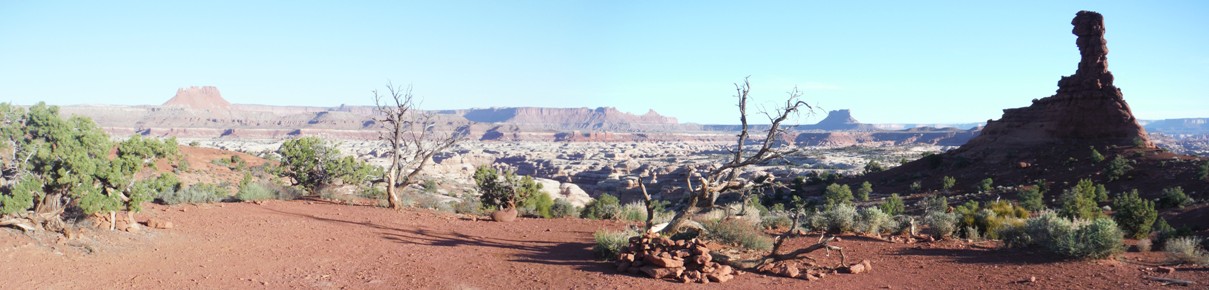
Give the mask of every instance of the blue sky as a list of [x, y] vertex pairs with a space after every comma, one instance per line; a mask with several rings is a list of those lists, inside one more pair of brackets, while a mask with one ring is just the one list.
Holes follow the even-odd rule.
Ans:
[[[696, 123], [736, 123], [732, 84], [750, 74], [757, 103], [774, 103], [795, 85], [804, 90], [807, 101], [827, 109], [851, 109], [858, 120], [871, 123], [975, 122], [999, 118], [1003, 108], [1021, 107], [1054, 93], [1059, 77], [1074, 73], [1079, 58], [1069, 22], [1077, 10], [1097, 10], [1106, 16], [1110, 67], [1137, 116], [1143, 119], [1209, 117], [1209, 32], [1209, 3], [1202, 1], [1177, 1], [1154, 4], [1149, 1], [1014, 1], [1010, 4], [978, 4], [966, 2], [864, 1], [611, 1], [280, 1], [159, 1], [117, 2], [1, 1], [0, 6], [0, 101], [30, 104], [41, 100], [53, 104], [161, 104], [181, 86], [214, 85], [233, 103], [330, 106], [372, 104], [371, 91], [389, 82], [413, 84], [426, 109], [508, 106], [578, 107], [610, 106], [640, 114], [650, 109]], [[803, 123], [816, 122], [822, 115], [798, 120]]]

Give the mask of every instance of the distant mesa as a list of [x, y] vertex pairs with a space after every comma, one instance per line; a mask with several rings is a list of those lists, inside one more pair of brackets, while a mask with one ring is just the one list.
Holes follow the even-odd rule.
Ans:
[[852, 117], [850, 110], [846, 109], [837, 110], [829, 111], [827, 116], [822, 120], [816, 124], [804, 127], [803, 129], [814, 130], [825, 130], [829, 131], [846, 130], [852, 130], [873, 129], [872, 126], [860, 123], [859, 121]]
[[193, 109], [206, 109], [225, 110], [231, 108], [231, 104], [222, 97], [218, 89], [213, 86], [190, 86], [192, 87], [178, 89], [176, 95], [161, 106], [168, 107], [181, 107]]

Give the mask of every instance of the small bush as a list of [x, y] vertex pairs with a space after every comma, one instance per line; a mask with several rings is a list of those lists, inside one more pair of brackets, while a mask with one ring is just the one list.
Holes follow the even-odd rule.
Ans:
[[937, 195], [935, 196], [928, 197], [922, 200], [922, 206], [925, 212], [943, 211], [947, 211], [949, 209], [949, 205], [947, 197]]
[[857, 212], [854, 206], [846, 204], [841, 204], [823, 212], [823, 216], [826, 220], [826, 230], [833, 233], [839, 233], [850, 232], [854, 229]]
[[873, 191], [871, 183], [866, 181], [861, 184], [861, 186], [857, 191], [857, 197], [862, 201], [869, 201], [869, 196]]
[[480, 199], [476, 198], [468, 197], [464, 197], [457, 201], [450, 201], [450, 206], [455, 213], [471, 215], [483, 215], [483, 206]]
[[523, 215], [531, 217], [548, 218], [552, 217], [551, 208], [554, 203], [553, 199], [548, 195], [541, 191], [528, 195], [519, 205], [518, 209]]
[[946, 192], [947, 192], [954, 187], [956, 183], [956, 179], [950, 176], [944, 176], [942, 179], [942, 189]]
[[168, 191], [162, 192], [158, 198], [165, 204], [172, 205], [187, 203], [192, 204], [211, 203], [218, 202], [225, 198], [228, 194], [226, 190], [215, 184], [203, 183], [198, 183], [177, 191]]
[[892, 216], [897, 215], [904, 213], [905, 209], [905, 205], [901, 197], [896, 193], [892, 193], [885, 203], [884, 203], [879, 206], [883, 213], [887, 214]]
[[1133, 169], [1129, 161], [1122, 156], [1119, 155], [1111, 161], [1110, 161], [1106, 170], [1106, 174], [1108, 175], [1110, 181], [1114, 181], [1119, 179], [1125, 175], [1129, 171]]
[[1209, 181], [1209, 161], [1205, 161], [1199, 168], [1199, 178], [1200, 180]]
[[1167, 188], [1162, 191], [1162, 195], [1159, 201], [1160, 208], [1182, 208], [1190, 204], [1194, 201], [1187, 196], [1181, 187], [1177, 186], [1172, 188]]
[[1006, 226], [998, 232], [1008, 247], [1038, 247], [1048, 252], [1071, 258], [1104, 258], [1121, 251], [1123, 246], [1122, 234], [1115, 222], [1107, 218], [1098, 218], [1090, 222], [1078, 220], [1073, 221], [1063, 218], [1051, 211], [1046, 211], [1033, 218], [1028, 219], [1024, 224]]
[[1137, 241], [1136, 246], [1139, 252], [1148, 252], [1152, 250], [1152, 241], [1149, 239], [1141, 239]]
[[1209, 253], [1202, 249], [1200, 244], [1202, 239], [1195, 237], [1181, 237], [1172, 239], [1166, 243], [1164, 249], [1172, 258], [1185, 263], [1193, 263], [1201, 265], [1209, 265]]
[[256, 201], [272, 199], [276, 197], [276, 194], [268, 187], [260, 183], [248, 183], [240, 187], [236, 195], [236, 199], [243, 201]]
[[755, 226], [747, 222], [736, 219], [731, 219], [727, 220], [719, 220], [703, 223], [703, 225], [708, 232], [707, 236], [711, 239], [723, 243], [737, 245], [747, 249], [756, 250], [769, 250], [772, 246], [772, 239], [766, 236]]
[[557, 199], [551, 207], [550, 212], [552, 217], [557, 218], [571, 217], [578, 216], [578, 210], [575, 206], [565, 199]]
[[792, 221], [788, 213], [780, 211], [771, 211], [767, 214], [762, 216], [760, 226], [765, 229], [789, 229], [792, 225]]
[[1091, 158], [1093, 162], [1093, 163], [1097, 163], [1101, 162], [1105, 160], [1105, 156], [1104, 156], [1097, 150], [1093, 147], [1090, 147], [1091, 151]]
[[623, 248], [628, 246], [630, 237], [640, 236], [638, 232], [630, 230], [622, 231], [614, 231], [598, 230], [593, 234], [595, 242], [593, 252], [599, 260], [609, 260], [616, 259]]
[[867, 207], [859, 210], [859, 212], [855, 227], [857, 231], [868, 234], [879, 235], [887, 229], [892, 221], [891, 216], [886, 214], [876, 207]]
[[1095, 185], [1090, 179], [1082, 179], [1076, 186], [1065, 191], [1061, 197], [1062, 203], [1061, 214], [1066, 217], [1084, 219], [1092, 219], [1103, 215], [1102, 211], [1097, 205], [1095, 199], [1097, 194]]
[[851, 205], [853, 202], [853, 193], [848, 185], [833, 184], [826, 187], [824, 194], [825, 204], [825, 208], [829, 209], [841, 204]]
[[993, 188], [993, 179], [991, 178], [985, 178], [980, 182], [979, 187], [980, 192], [988, 192], [992, 190]]
[[943, 211], [931, 211], [926, 214], [923, 221], [934, 236], [941, 237], [947, 237], [952, 235], [956, 231], [958, 222], [958, 216], [954, 213], [947, 213]]
[[386, 192], [384, 188], [375, 186], [366, 186], [358, 189], [358, 195], [362, 197], [367, 199], [378, 200], [386, 200]]
[[621, 214], [621, 206], [618, 199], [611, 195], [606, 193], [585, 205], [584, 209], [580, 213], [580, 218], [593, 219], [618, 219]]
[[1031, 187], [1022, 190], [1018, 193], [1021, 207], [1030, 211], [1040, 211], [1045, 209], [1044, 196], [1038, 187]]
[[1136, 190], [1119, 195], [1114, 199], [1113, 208], [1115, 211], [1113, 217], [1121, 227], [1124, 232], [1129, 236], [1136, 239], [1140, 239], [1149, 236], [1152, 226], [1157, 218], [1157, 213], [1154, 203], [1148, 200], [1141, 198]]
[[636, 202], [631, 202], [624, 205], [621, 210], [621, 218], [624, 220], [638, 222], [645, 222], [647, 217], [647, 212], [645, 203], [640, 201], [634, 201]]
[[910, 189], [911, 191], [916, 193], [921, 192], [922, 188], [921, 182], [919, 181], [915, 181], [911, 184], [910, 185]]

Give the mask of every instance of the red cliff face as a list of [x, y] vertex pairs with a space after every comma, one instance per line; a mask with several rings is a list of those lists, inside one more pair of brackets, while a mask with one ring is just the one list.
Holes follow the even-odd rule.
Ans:
[[188, 88], [179, 88], [175, 96], [162, 105], [166, 107], [183, 107], [193, 109], [220, 109], [225, 110], [231, 108], [231, 104], [223, 99], [218, 89], [213, 86], [192, 86]]
[[1138, 124], [1120, 90], [1113, 85], [1113, 76], [1107, 66], [1108, 49], [1104, 37], [1105, 28], [1102, 14], [1081, 10], [1072, 21], [1081, 58], [1075, 74], [1060, 78], [1056, 95], [1033, 101], [1032, 106], [1005, 110], [1002, 119], [988, 122], [981, 134], [957, 151], [968, 154], [988, 150], [1055, 145], [1117, 145], [1130, 146], [1138, 142], [1152, 146], [1144, 129]]

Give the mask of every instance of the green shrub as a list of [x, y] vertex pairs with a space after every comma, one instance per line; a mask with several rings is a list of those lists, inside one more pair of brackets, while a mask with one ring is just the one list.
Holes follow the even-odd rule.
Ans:
[[954, 187], [956, 183], [956, 179], [950, 176], [944, 176], [942, 179], [942, 189], [946, 192], [947, 192]]
[[1105, 160], [1105, 156], [1104, 156], [1097, 150], [1093, 147], [1090, 147], [1091, 151], [1091, 158], [1093, 162], [1093, 163], [1097, 163], [1101, 162]]
[[993, 188], [993, 179], [991, 178], [985, 178], [980, 182], [979, 187], [980, 192], [990, 192]]
[[1020, 201], [1020, 205], [1025, 209], [1031, 211], [1039, 211], [1045, 209], [1045, 203], [1043, 194], [1038, 187], [1031, 187], [1020, 190], [1018, 194]]
[[1209, 161], [1203, 162], [1199, 169], [1199, 178], [1200, 180], [1209, 181]]
[[464, 197], [457, 201], [450, 201], [450, 206], [455, 213], [470, 215], [483, 215], [483, 206], [478, 198]]
[[252, 182], [240, 186], [239, 190], [236, 195], [236, 199], [243, 201], [256, 201], [272, 199], [276, 197], [276, 195], [270, 188], [256, 182]]
[[876, 207], [867, 207], [859, 210], [858, 216], [855, 227], [857, 231], [868, 234], [878, 235], [885, 231], [889, 226], [891, 222], [891, 216], [886, 214]]
[[769, 250], [772, 246], [772, 239], [764, 235], [759, 228], [752, 224], [739, 219], [724, 219], [702, 223], [708, 233], [707, 237], [712, 240], [723, 243], [737, 245], [744, 248], [754, 250]]
[[593, 234], [595, 244], [593, 248], [593, 252], [599, 260], [611, 260], [616, 259], [623, 248], [628, 246], [630, 238], [635, 237], [641, 234], [633, 230], [619, 231], [607, 231], [602, 229], [597, 231]]
[[218, 202], [225, 198], [227, 194], [226, 190], [214, 184], [204, 183], [198, 183], [190, 186], [181, 190], [173, 191], [165, 191], [158, 197], [161, 202], [168, 205], [173, 205], [186, 203], [191, 204], [211, 203]]
[[553, 199], [549, 195], [539, 191], [528, 195], [525, 200], [522, 201], [519, 208], [520, 212], [526, 216], [545, 218], [551, 218], [552, 216], [551, 209], [554, 203]]
[[857, 197], [862, 201], [869, 201], [869, 196], [873, 191], [871, 183], [866, 181], [861, 184], [861, 186], [857, 191]]
[[1181, 187], [1177, 186], [1172, 188], [1166, 188], [1162, 191], [1162, 195], [1159, 201], [1159, 206], [1163, 208], [1182, 208], [1190, 204], [1194, 201], [1186, 195]]
[[621, 206], [617, 198], [609, 194], [605, 193], [596, 199], [586, 204], [580, 215], [581, 218], [592, 219], [618, 219], [621, 214]]
[[565, 199], [556, 199], [550, 209], [551, 216], [554, 218], [558, 218], [571, 217], [578, 216], [578, 210], [575, 206]]
[[826, 230], [833, 233], [841, 233], [850, 232], [854, 229], [857, 212], [854, 206], [847, 204], [841, 204], [822, 212], [823, 216], [826, 220]]
[[914, 181], [914, 182], [910, 184], [910, 190], [915, 193], [921, 192], [922, 188], [921, 182], [919, 181]]
[[1114, 201], [1113, 208], [1115, 211], [1113, 217], [1121, 227], [1125, 234], [1136, 239], [1141, 239], [1149, 236], [1152, 226], [1157, 218], [1157, 213], [1154, 203], [1148, 200], [1141, 198], [1136, 190], [1130, 192], [1118, 195]]
[[1048, 252], [1071, 258], [1105, 258], [1121, 251], [1123, 246], [1122, 234], [1115, 222], [1107, 218], [1096, 218], [1090, 222], [1078, 220], [1074, 221], [1063, 218], [1051, 211], [1046, 211], [1020, 225], [1008, 225], [998, 232], [1008, 247], [1038, 247]]
[[768, 214], [762, 215], [760, 226], [765, 229], [789, 229], [792, 225], [792, 221], [788, 213], [781, 211], [770, 211]]
[[897, 215], [904, 213], [905, 209], [905, 205], [901, 197], [896, 193], [892, 193], [885, 203], [881, 204], [879, 207], [881, 211], [888, 215], [892, 216]]
[[384, 200], [387, 198], [385, 188], [376, 186], [366, 186], [358, 189], [358, 195], [363, 198], [375, 200]]
[[866, 174], [874, 173], [884, 171], [885, 169], [882, 165], [875, 160], [871, 160], [865, 165], [863, 173]]
[[939, 237], [947, 237], [952, 235], [957, 228], [958, 220], [958, 216], [953, 213], [947, 213], [943, 211], [932, 211], [925, 214], [923, 221], [924, 225], [926, 225], [933, 235]]
[[1201, 248], [1201, 243], [1202, 239], [1195, 237], [1182, 237], [1175, 238], [1167, 242], [1164, 247], [1164, 251], [1168, 253], [1172, 258], [1185, 263], [1192, 263], [1204, 266], [1209, 266], [1209, 254]]
[[949, 207], [948, 201], [947, 197], [937, 195], [926, 198], [922, 200], [924, 212], [928, 212], [941, 211], [941, 212], [948, 211]]
[[481, 166], [476, 169], [473, 177], [480, 192], [480, 198], [483, 205], [492, 209], [506, 209], [510, 206], [523, 207], [525, 202], [530, 200], [531, 196], [541, 194], [542, 185], [528, 176], [521, 177], [510, 171], [500, 171], [487, 166]]
[[640, 201], [634, 201], [626, 204], [622, 206], [621, 212], [621, 218], [624, 220], [638, 222], [645, 222], [647, 218], [647, 212], [645, 203]]
[[1109, 198], [1109, 192], [1103, 184], [1097, 184], [1095, 187], [1095, 200], [1099, 203], [1108, 202]]
[[1092, 219], [1102, 215], [1102, 211], [1096, 204], [1095, 199], [1097, 194], [1095, 185], [1090, 179], [1083, 179], [1074, 187], [1065, 191], [1061, 197], [1062, 203], [1061, 214], [1066, 217], [1084, 219]]
[[1119, 155], [1111, 161], [1109, 163], [1107, 167], [1106, 173], [1108, 176], [1110, 181], [1114, 181], [1119, 179], [1123, 176], [1129, 171], [1133, 169], [1129, 161], [1122, 156]]
[[825, 209], [829, 209], [841, 204], [852, 205], [854, 197], [850, 188], [848, 185], [833, 184], [826, 187], [824, 194], [825, 204]]

